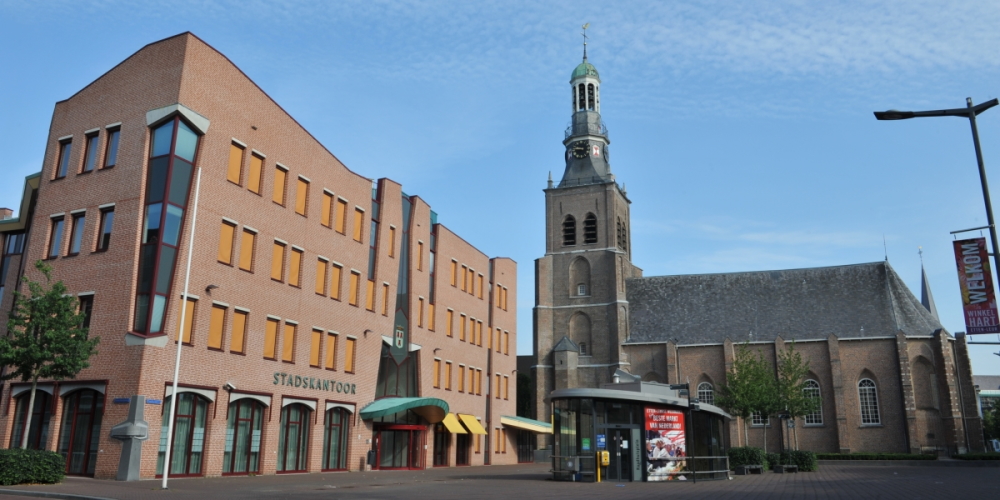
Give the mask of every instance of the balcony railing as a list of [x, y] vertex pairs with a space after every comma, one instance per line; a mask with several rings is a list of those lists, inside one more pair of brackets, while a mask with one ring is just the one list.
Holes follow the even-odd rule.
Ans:
[[608, 130], [604, 122], [602, 120], [599, 124], [589, 123], [570, 124], [566, 129], [564, 139], [572, 136], [585, 135], [601, 135], [605, 137], [609, 137]]

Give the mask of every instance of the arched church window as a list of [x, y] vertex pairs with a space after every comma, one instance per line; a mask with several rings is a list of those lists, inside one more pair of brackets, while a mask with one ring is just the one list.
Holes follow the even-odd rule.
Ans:
[[597, 243], [597, 217], [592, 213], [588, 213], [584, 222], [584, 244], [590, 244]]
[[595, 88], [593, 84], [587, 84], [587, 109], [592, 111], [595, 110]]
[[586, 105], [585, 90], [585, 84], [581, 83], [578, 86], [578, 91], [577, 93], [578, 97], [577, 106], [577, 110], [580, 111], [584, 110]]
[[571, 215], [567, 215], [563, 222], [562, 228], [563, 230], [563, 246], [572, 246], [576, 244], [576, 229], [575, 218]]
[[806, 397], [817, 401], [817, 405], [815, 410], [804, 417], [805, 423], [807, 425], [823, 425], [822, 410], [822, 404], [820, 386], [818, 382], [814, 380], [807, 380], [804, 384], [803, 389], [803, 393]]
[[702, 382], [697, 386], [698, 397], [699, 401], [703, 403], [714, 405], [714, 389], [711, 383], [707, 382]]
[[878, 403], [876, 385], [872, 380], [866, 378], [861, 380], [858, 385], [862, 425], [876, 425], [881, 424]]

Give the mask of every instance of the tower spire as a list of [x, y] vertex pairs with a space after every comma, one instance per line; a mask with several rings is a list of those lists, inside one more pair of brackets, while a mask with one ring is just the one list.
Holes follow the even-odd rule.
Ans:
[[920, 255], [921, 269], [921, 304], [931, 313], [934, 318], [939, 320], [939, 318], [934, 299], [931, 293], [930, 285], [924, 267], [922, 247], [918, 247], [918, 254]]
[[587, 61], [587, 36], [586, 31], [590, 25], [589, 23], [585, 23], [582, 27], [583, 31], [582, 35], [584, 40], [583, 47], [583, 61]]

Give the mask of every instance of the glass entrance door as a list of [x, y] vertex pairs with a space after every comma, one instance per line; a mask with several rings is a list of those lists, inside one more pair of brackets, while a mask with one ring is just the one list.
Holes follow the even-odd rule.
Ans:
[[451, 434], [442, 423], [435, 424], [434, 433], [433, 465], [436, 467], [449, 465], [449, 451], [451, 439]]
[[281, 413], [279, 438], [277, 472], [305, 472], [307, 469], [309, 430], [312, 412], [309, 407], [303, 404], [297, 403], [285, 406]]
[[610, 464], [607, 468], [608, 480], [625, 481], [633, 481], [631, 459], [632, 455], [630, 434], [630, 429], [608, 429], [608, 449], [610, 457]]
[[65, 399], [59, 446], [59, 453], [65, 457], [67, 462], [66, 473], [70, 475], [84, 475], [93, 476], [95, 470], [101, 424], [103, 413], [104, 395], [91, 389], [83, 389], [72, 393]]
[[261, 440], [261, 428], [264, 405], [254, 399], [241, 399], [231, 403], [229, 407], [223, 468], [223, 474], [246, 474], [259, 472]]
[[[171, 465], [169, 471], [169, 477], [201, 475], [202, 453], [204, 440], [208, 401], [197, 394], [188, 392], [182, 392], [177, 396], [178, 404], [175, 417], [175, 428], [173, 432], [173, 442], [171, 448]], [[157, 463], [157, 475], [162, 476], [166, 450], [167, 430], [174, 397], [170, 396], [165, 401], [161, 430], [160, 445]]]
[[377, 453], [376, 464], [377, 469], [423, 469], [423, 426], [395, 425], [377, 430], [375, 448]]

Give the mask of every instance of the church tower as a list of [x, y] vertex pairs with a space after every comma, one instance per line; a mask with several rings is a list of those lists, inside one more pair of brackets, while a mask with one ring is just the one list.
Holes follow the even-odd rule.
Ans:
[[565, 132], [565, 167], [561, 180], [555, 185], [550, 174], [546, 194], [546, 254], [535, 261], [534, 354], [533, 377], [535, 381], [534, 406], [538, 420], [548, 421], [551, 411], [544, 398], [552, 390], [576, 387], [595, 387], [610, 382], [616, 369], [630, 370], [621, 347], [627, 336], [628, 306], [624, 279], [641, 276], [641, 271], [631, 265], [629, 201], [623, 188], [617, 184], [611, 170], [608, 149], [610, 143], [608, 131], [601, 118], [601, 81], [598, 71], [587, 59], [585, 43], [583, 61], [574, 69], [569, 83], [572, 100], [571, 122]]

